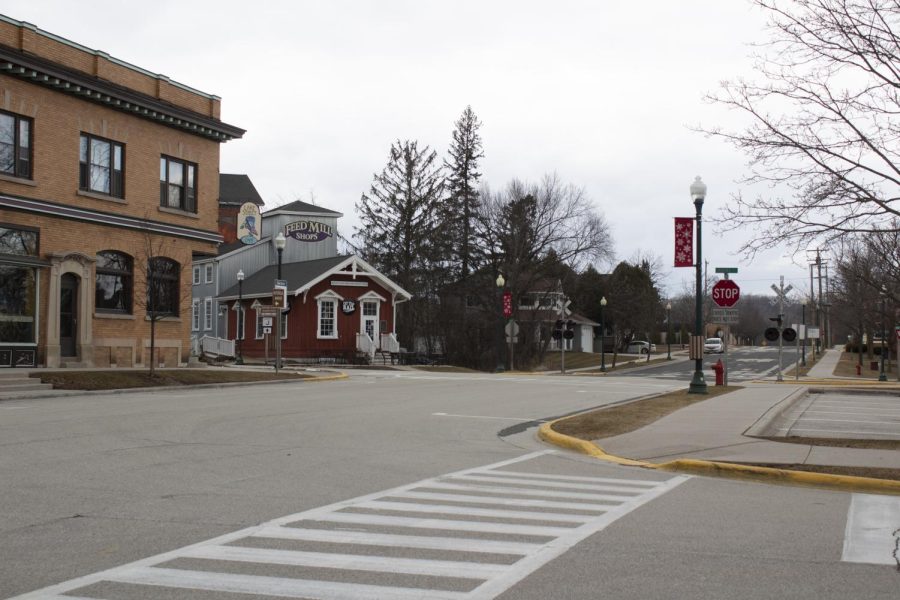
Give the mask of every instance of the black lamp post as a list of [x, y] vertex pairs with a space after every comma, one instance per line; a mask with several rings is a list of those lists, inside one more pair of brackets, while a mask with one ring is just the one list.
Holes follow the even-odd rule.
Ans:
[[244, 364], [242, 356], [241, 346], [242, 344], [244, 320], [243, 318], [242, 295], [242, 283], [244, 279], [244, 274], [242, 270], [239, 270], [236, 275], [239, 289], [239, 296], [237, 308], [236, 325], [237, 355], [235, 364], [240, 365]]
[[702, 181], [698, 175], [690, 187], [690, 193], [696, 209], [696, 288], [695, 311], [695, 340], [691, 340], [694, 351], [698, 353], [698, 358], [695, 359], [695, 370], [689, 388], [689, 393], [700, 394], [707, 394], [708, 390], [702, 370], [702, 349], [696, 346], [696, 340], [703, 336], [702, 325], [702, 299], [703, 293], [702, 270], [702, 256], [701, 231], [702, 209], [705, 198], [707, 187]]
[[885, 370], [886, 340], [886, 311], [887, 289], [882, 285], [881, 294], [882, 303], [881, 310], [882, 315], [881, 340], [880, 367], [879, 381], [887, 382], [887, 378]]
[[600, 301], [600, 314], [601, 336], [601, 372], [606, 372], [605, 359], [605, 336], [604, 309], [607, 304], [607, 300], [604, 295]]
[[[282, 365], [282, 321], [283, 317], [281, 308], [279, 309], [276, 316], [276, 350], [275, 371], [277, 374]], [[274, 239], [274, 244], [277, 251], [277, 279], [276, 284], [279, 284], [282, 278], [282, 256], [286, 243], [286, 239], [283, 233], [279, 232]], [[283, 302], [287, 302], [286, 296]]]
[[503, 340], [504, 329], [503, 324], [503, 299], [502, 291], [506, 282], [501, 272], [498, 276], [495, 282], [497, 288], [499, 300], [498, 307], [499, 305], [496, 351], [496, 365], [495, 372], [500, 373], [504, 371], [504, 366], [502, 358]]
[[666, 339], [667, 341], [667, 360], [671, 360], [671, 321], [670, 317], [671, 311], [672, 306], [670, 302], [667, 302], [666, 309], [667, 335]]

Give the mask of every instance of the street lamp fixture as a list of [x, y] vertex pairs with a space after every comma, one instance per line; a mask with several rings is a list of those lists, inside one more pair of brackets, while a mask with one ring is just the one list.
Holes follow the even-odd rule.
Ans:
[[600, 371], [604, 373], [606, 372], [605, 359], [605, 335], [604, 310], [607, 304], [607, 299], [603, 296], [600, 301], [600, 310], [601, 346], [601, 366]]
[[666, 309], [667, 334], [666, 338], [667, 344], [667, 360], [672, 360], [671, 353], [671, 321], [670, 316], [672, 307], [671, 302], [667, 302]]
[[689, 388], [689, 393], [700, 394], [707, 394], [708, 390], [703, 373], [702, 364], [702, 349], [697, 341], [703, 336], [702, 323], [702, 298], [703, 294], [702, 275], [702, 238], [701, 233], [702, 209], [708, 187], [702, 181], [698, 175], [690, 187], [690, 194], [696, 209], [696, 286], [695, 313], [695, 338], [692, 342], [693, 351], [699, 356], [695, 359], [695, 370]]
[[[282, 318], [283, 320], [282, 310], [278, 310], [276, 317], [276, 348], [275, 371], [277, 374], [282, 365]], [[286, 238], [280, 230], [274, 239], [274, 244], [277, 251], [277, 270], [276, 285], [279, 285], [282, 278], [282, 257], [286, 242]], [[285, 304], [287, 300], [285, 297]]]
[[504, 371], [504, 367], [502, 358], [503, 338], [503, 306], [502, 291], [506, 282], [501, 272], [495, 282], [498, 293], [499, 300], [498, 304], [499, 306], [496, 349], [496, 365], [495, 372], [500, 373]]
[[245, 276], [243, 271], [239, 270], [236, 275], [239, 289], [239, 296], [237, 308], [236, 325], [237, 355], [235, 364], [240, 365], [244, 365], [241, 348], [242, 344], [244, 319], [243, 318], [242, 293], [242, 284]]

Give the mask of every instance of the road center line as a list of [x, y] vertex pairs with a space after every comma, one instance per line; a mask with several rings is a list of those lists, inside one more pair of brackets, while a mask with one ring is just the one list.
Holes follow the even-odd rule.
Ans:
[[432, 416], [437, 416], [459, 418], [484, 419], [493, 420], [510, 420], [528, 422], [538, 422], [542, 423], [547, 421], [542, 419], [509, 417], [489, 416], [452, 414], [439, 412], [437, 413], [432, 413]]

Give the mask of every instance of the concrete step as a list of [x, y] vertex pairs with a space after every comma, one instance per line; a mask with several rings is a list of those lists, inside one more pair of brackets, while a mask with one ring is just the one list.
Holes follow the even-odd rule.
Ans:
[[7, 392], [37, 390], [44, 390], [53, 389], [53, 385], [48, 383], [47, 384], [43, 383], [38, 379], [32, 378], [26, 378], [22, 380], [0, 381], [0, 394]]

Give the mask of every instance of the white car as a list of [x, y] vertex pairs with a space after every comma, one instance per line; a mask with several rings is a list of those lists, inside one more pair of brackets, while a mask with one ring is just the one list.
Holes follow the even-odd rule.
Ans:
[[626, 348], [626, 353], [631, 354], [645, 354], [656, 351], [656, 345], [645, 341], [631, 341]]
[[704, 353], [724, 353], [724, 346], [723, 341], [719, 338], [709, 338], [705, 340], [704, 347]]

